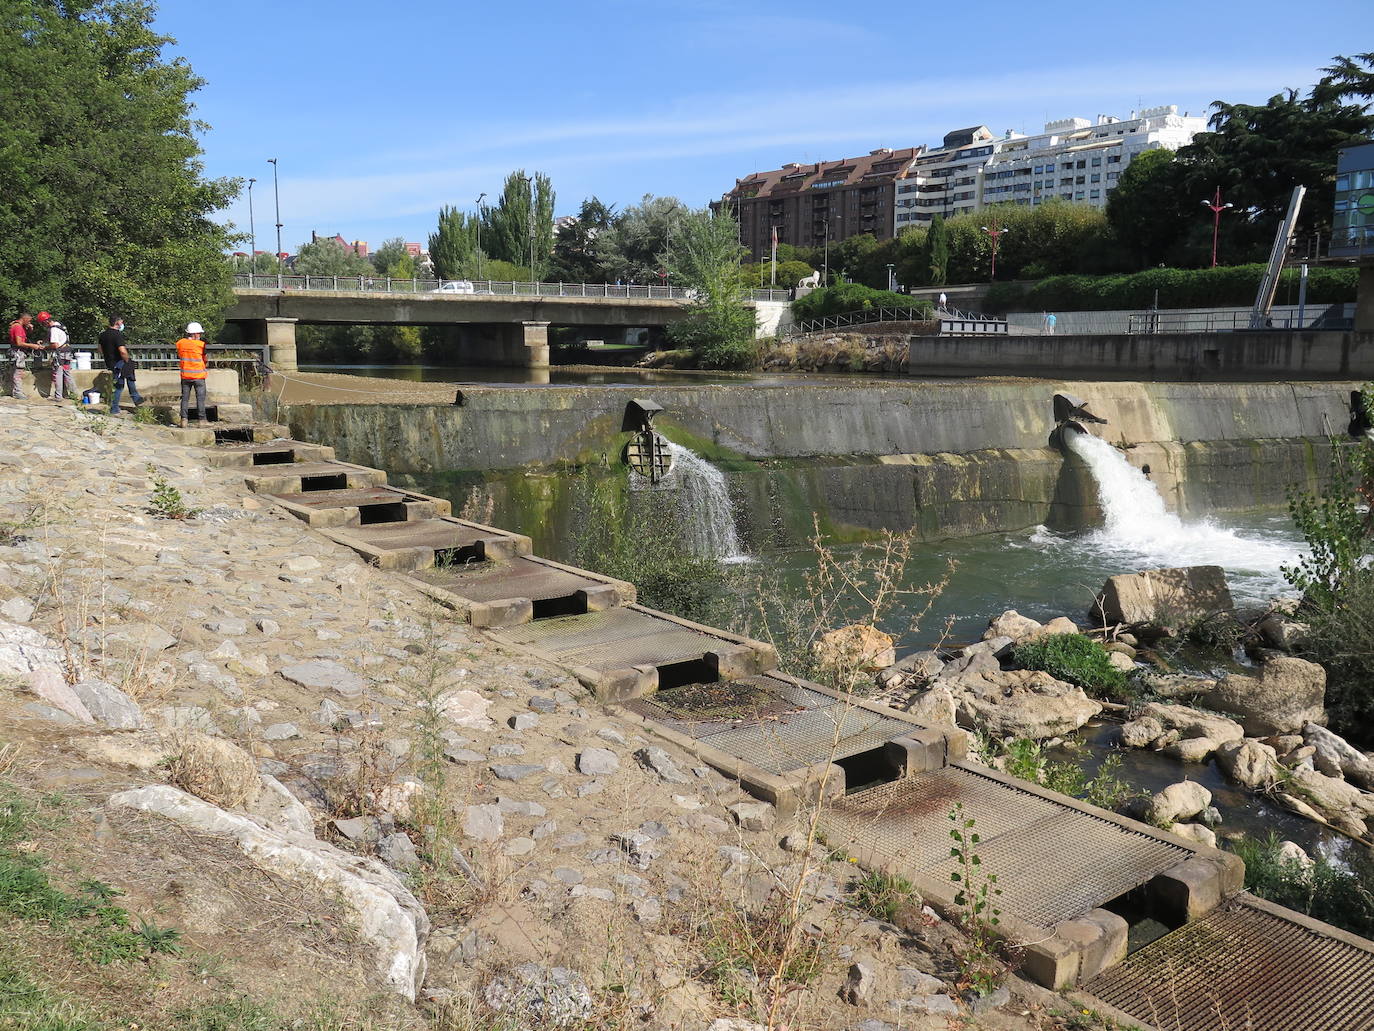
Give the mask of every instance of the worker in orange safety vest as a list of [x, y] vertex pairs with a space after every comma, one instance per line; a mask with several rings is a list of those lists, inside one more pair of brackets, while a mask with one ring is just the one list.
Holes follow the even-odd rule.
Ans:
[[207, 368], [205, 354], [204, 330], [199, 322], [190, 322], [186, 327], [186, 336], [176, 342], [176, 347], [180, 369], [180, 427], [187, 427], [188, 405], [191, 390], [195, 390], [198, 420], [202, 424], [207, 423], [206, 406], [206, 388]]

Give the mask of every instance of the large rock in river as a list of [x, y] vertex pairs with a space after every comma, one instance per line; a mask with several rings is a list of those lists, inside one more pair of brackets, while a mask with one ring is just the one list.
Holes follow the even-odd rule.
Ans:
[[1153, 742], [1157, 747], [1165, 744], [1169, 735], [1177, 735], [1172, 739], [1208, 738], [1217, 745], [1240, 740], [1245, 736], [1243, 727], [1237, 722], [1225, 717], [1180, 705], [1155, 702], [1147, 704], [1141, 711], [1137, 718], [1151, 717], [1164, 729], [1164, 737]]
[[1324, 709], [1326, 674], [1320, 665], [1291, 656], [1278, 656], [1265, 659], [1258, 677], [1231, 674], [1224, 677], [1204, 696], [1204, 705], [1237, 714], [1243, 723], [1247, 734], [1258, 737], [1298, 732], [1307, 724], [1325, 722]]
[[1076, 730], [1101, 711], [1101, 704], [1087, 697], [1082, 689], [1039, 671], [1015, 670], [971, 673], [941, 681], [954, 695], [961, 721], [998, 736], [1012, 736], [1037, 739], [1062, 735]]
[[820, 666], [846, 673], [883, 670], [895, 664], [894, 640], [891, 636], [867, 624], [854, 624], [824, 633], [812, 646], [813, 657]]
[[1108, 579], [1090, 609], [1090, 619], [1102, 625], [1123, 623], [1175, 627], [1221, 612], [1228, 612], [1234, 607], [1223, 568], [1209, 565], [1144, 571], [1139, 573], [1118, 575]]

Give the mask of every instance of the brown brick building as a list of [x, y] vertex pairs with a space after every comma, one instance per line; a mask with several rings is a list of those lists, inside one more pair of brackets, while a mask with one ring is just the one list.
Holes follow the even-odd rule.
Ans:
[[882, 148], [863, 156], [827, 162], [793, 164], [740, 179], [722, 201], [733, 206], [741, 225], [741, 240], [757, 262], [770, 254], [772, 229], [776, 227], [779, 242], [804, 247], [823, 247], [828, 232], [831, 243], [866, 232], [881, 240], [893, 236], [896, 180], [904, 176], [923, 150], [920, 146], [898, 150]]

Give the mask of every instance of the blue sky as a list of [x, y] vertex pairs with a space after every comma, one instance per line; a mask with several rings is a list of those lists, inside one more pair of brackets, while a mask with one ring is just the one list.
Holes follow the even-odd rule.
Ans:
[[[1367, 0], [1324, 0], [1297, 8], [1268, 0], [1110, 4], [989, 0], [974, 4], [858, 4], [760, 0], [748, 5], [717, 0], [475, 3], [464, 0], [405, 3], [164, 0], [155, 24], [208, 83], [196, 97], [197, 115], [213, 127], [202, 137], [208, 174], [257, 178], [254, 195], [258, 247], [269, 251], [274, 241], [271, 156], [279, 158], [283, 245], [292, 252], [313, 230], [378, 243], [390, 236], [426, 241], [441, 204], [469, 207], [481, 191], [494, 196], [511, 168], [539, 169], [553, 177], [559, 214], [572, 213], [588, 194], [622, 207], [647, 193], [676, 195], [696, 205], [718, 197], [741, 176], [793, 160], [830, 160], [884, 146], [935, 144], [951, 128], [974, 124], [1037, 133], [1048, 118], [1113, 114], [1170, 102], [1197, 114], [1215, 99], [1258, 103], [1284, 87], [1307, 87], [1333, 55], [1369, 48], [1347, 28], [1367, 22]], [[247, 232], [248, 206], [243, 197], [222, 216]]]

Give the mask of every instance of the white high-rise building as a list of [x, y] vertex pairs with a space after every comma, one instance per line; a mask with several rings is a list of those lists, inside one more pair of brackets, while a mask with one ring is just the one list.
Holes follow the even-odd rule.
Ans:
[[1046, 123], [1044, 134], [1027, 136], [1009, 132], [997, 139], [984, 129], [970, 131], [979, 138], [951, 148], [949, 136], [943, 149], [924, 152], [903, 180], [896, 182], [895, 231], [928, 224], [934, 213], [949, 216], [1006, 202], [1031, 206], [1055, 199], [1102, 208], [1124, 169], [1141, 153], [1151, 149], [1179, 149], [1207, 128], [1205, 117], [1179, 113], [1175, 104], [1142, 110], [1126, 120], [1100, 114], [1095, 123], [1083, 118], [1069, 118]]

